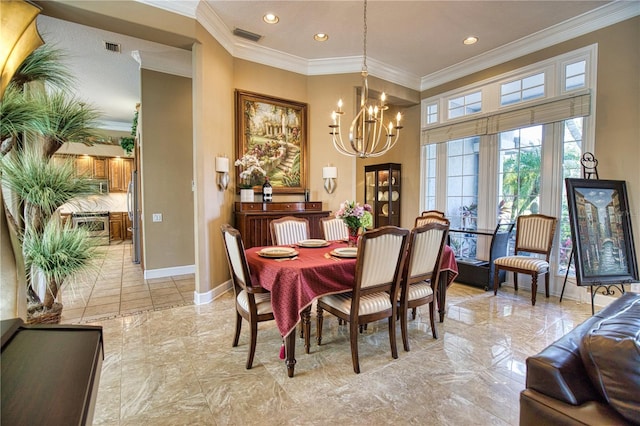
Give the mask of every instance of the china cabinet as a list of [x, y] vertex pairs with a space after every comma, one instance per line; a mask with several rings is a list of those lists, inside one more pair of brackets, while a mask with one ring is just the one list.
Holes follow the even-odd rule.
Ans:
[[383, 164], [371, 165], [365, 166], [365, 202], [372, 207], [375, 228], [388, 225], [400, 226], [401, 186], [401, 164], [393, 163], [385, 163]]

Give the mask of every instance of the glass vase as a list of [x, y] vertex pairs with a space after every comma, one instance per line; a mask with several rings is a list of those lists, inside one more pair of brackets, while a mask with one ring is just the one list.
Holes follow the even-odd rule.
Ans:
[[360, 228], [348, 228], [348, 246], [351, 247], [357, 247], [359, 236], [359, 232]]

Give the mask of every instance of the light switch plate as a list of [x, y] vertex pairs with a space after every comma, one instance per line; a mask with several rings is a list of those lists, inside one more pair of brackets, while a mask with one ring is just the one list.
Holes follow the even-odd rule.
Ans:
[[161, 213], [155, 213], [153, 214], [152, 215], [152, 221], [155, 222], [162, 222], [163, 218]]

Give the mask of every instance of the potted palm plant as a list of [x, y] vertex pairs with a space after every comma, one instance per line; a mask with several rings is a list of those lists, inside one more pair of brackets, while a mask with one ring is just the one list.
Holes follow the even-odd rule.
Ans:
[[[79, 246], [91, 255], [88, 237], [80, 232], [62, 227], [55, 212], [58, 207], [80, 195], [90, 193], [89, 185], [85, 178], [73, 176], [73, 165], [50, 161], [53, 154], [67, 141], [80, 141], [91, 145], [91, 138], [98, 136], [92, 131], [99, 112], [67, 94], [69, 74], [61, 63], [62, 52], [44, 45], [27, 57], [13, 77], [3, 96], [0, 105], [0, 135], [2, 142], [0, 148], [0, 174], [3, 187], [9, 196], [3, 196], [4, 208], [10, 230], [19, 244], [13, 249], [16, 260], [24, 262], [29, 312], [44, 312], [54, 307], [53, 301], [65, 279], [81, 270], [80, 264], [61, 265], [61, 258], [45, 248], [56, 247], [60, 254], [73, 253]], [[48, 282], [44, 304], [35, 290], [33, 271], [39, 270]], [[45, 92], [40, 85], [30, 84], [38, 81], [46, 81], [52, 89]], [[52, 271], [50, 261], [57, 258], [58, 269]], [[85, 261], [82, 265], [90, 268], [91, 262]], [[87, 240], [85, 245], [79, 245], [79, 240]]]

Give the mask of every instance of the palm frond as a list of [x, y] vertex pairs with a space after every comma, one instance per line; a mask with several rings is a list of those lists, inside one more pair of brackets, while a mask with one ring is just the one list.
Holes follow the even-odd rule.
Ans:
[[61, 50], [50, 44], [44, 44], [32, 52], [21, 64], [12, 78], [10, 85], [13, 85], [20, 89], [26, 84], [35, 81], [45, 82], [53, 86], [63, 89], [67, 89], [71, 86], [72, 76], [64, 62], [67, 55]]
[[5, 156], [0, 163], [0, 167], [2, 182], [24, 200], [32, 205], [39, 207], [45, 215], [49, 216], [62, 205], [79, 196], [95, 193], [88, 178], [81, 176], [75, 176], [74, 167], [72, 161], [54, 161], [44, 157], [38, 150], [32, 147], [14, 151], [12, 155]]
[[25, 96], [24, 93], [18, 90], [14, 86], [9, 86], [6, 90], [3, 98], [0, 102], [0, 140], [4, 140], [11, 137], [16, 137], [24, 132], [36, 132], [40, 133], [42, 129], [43, 109], [41, 105]]
[[48, 94], [39, 94], [34, 97], [42, 104], [43, 110], [42, 129], [45, 139], [51, 146], [49, 153], [51, 156], [64, 142], [77, 141], [89, 144], [91, 139], [100, 136], [96, 130], [97, 126], [97, 121], [100, 116], [99, 112], [96, 108], [87, 105], [76, 98], [61, 91]]
[[85, 272], [95, 266], [92, 261], [96, 254], [97, 246], [94, 239], [90, 238], [86, 229], [80, 228], [73, 228], [70, 224], [62, 225], [58, 217], [48, 221], [42, 233], [28, 231], [23, 241], [23, 250], [27, 270], [36, 267], [43, 275], [49, 284], [56, 283], [57, 287], [48, 289], [56, 294], [60, 286], [67, 279], [77, 274]]

